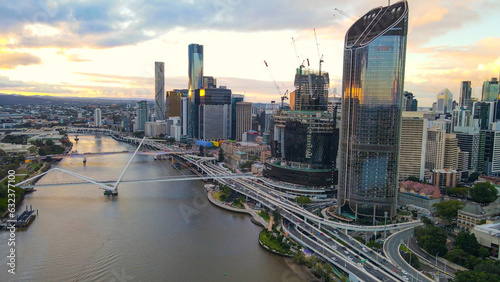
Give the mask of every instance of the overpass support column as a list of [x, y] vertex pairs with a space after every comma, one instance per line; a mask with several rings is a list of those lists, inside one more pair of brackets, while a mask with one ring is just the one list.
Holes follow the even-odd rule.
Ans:
[[321, 223], [318, 224], [320, 231], [321, 229]]

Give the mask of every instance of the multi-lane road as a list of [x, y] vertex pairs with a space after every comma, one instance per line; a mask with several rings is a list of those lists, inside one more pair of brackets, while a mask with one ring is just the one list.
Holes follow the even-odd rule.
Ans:
[[[279, 208], [288, 230], [290, 236], [340, 268], [354, 275], [363, 281], [405, 281], [418, 276], [411, 267], [398, 261], [393, 265], [381, 256], [365, 247], [357, 246], [357, 242], [340, 230], [371, 231], [380, 231], [410, 228], [419, 224], [419, 222], [404, 223], [387, 226], [364, 226], [328, 221], [313, 214], [285, 198], [278, 192], [268, 185], [250, 177], [248, 178], [222, 178], [217, 180], [229, 186], [234, 190], [246, 196], [254, 199], [263, 205], [273, 210]], [[209, 162], [210, 158], [202, 158], [192, 155], [183, 155], [182, 158], [196, 165], [208, 175], [220, 175], [231, 174], [227, 170]], [[391, 245], [391, 252], [399, 252], [399, 245], [395, 248]], [[413, 281], [427, 281], [428, 279], [421, 276]], [[335, 240], [341, 239], [347, 246], [343, 246]], [[411, 273], [408, 277], [405, 273]]]

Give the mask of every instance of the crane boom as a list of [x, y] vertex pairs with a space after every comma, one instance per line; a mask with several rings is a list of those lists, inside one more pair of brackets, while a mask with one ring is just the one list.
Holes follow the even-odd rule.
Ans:
[[264, 59], [264, 62], [265, 64], [271, 79], [273, 82], [277, 91], [280, 96], [281, 100], [281, 109], [283, 109], [284, 100], [289, 98], [287, 96], [288, 94], [288, 90], [286, 90], [284, 94], [282, 94], [278, 84], [274, 78], [273, 77], [270, 70], [269, 71], [269, 67], [266, 61]]
[[345, 17], [353, 21], [354, 22], [358, 20], [354, 17], [353, 17], [339, 9], [335, 8], [336, 11]]

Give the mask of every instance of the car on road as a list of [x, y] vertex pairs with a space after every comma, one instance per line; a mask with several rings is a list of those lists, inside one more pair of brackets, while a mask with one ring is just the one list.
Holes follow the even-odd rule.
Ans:
[[409, 278], [406, 276], [402, 276], [402, 277], [405, 281], [409, 281]]
[[367, 250], [364, 246], [362, 250], [366, 253], [369, 251]]
[[395, 272], [393, 273], [398, 273], [395, 269], [391, 269], [391, 271]]
[[349, 252], [348, 251], [344, 251], [345, 254], [348, 255], [349, 255]]
[[363, 268], [363, 265], [361, 263], [357, 263], [357, 266]]
[[373, 268], [374, 271], [378, 271], [378, 269], [375, 265]]
[[334, 257], [332, 257], [330, 258], [334, 261], [336, 261], [338, 260]]
[[404, 270], [401, 271], [401, 272], [406, 275], [409, 274]]
[[353, 261], [353, 257], [351, 256], [349, 256], [348, 259], [352, 261]]

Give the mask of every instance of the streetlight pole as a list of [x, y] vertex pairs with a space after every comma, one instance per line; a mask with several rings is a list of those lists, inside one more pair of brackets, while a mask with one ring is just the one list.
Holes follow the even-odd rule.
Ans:
[[384, 243], [386, 240], [386, 229], [388, 212], [386, 210], [384, 213], [385, 218], [384, 229]]

